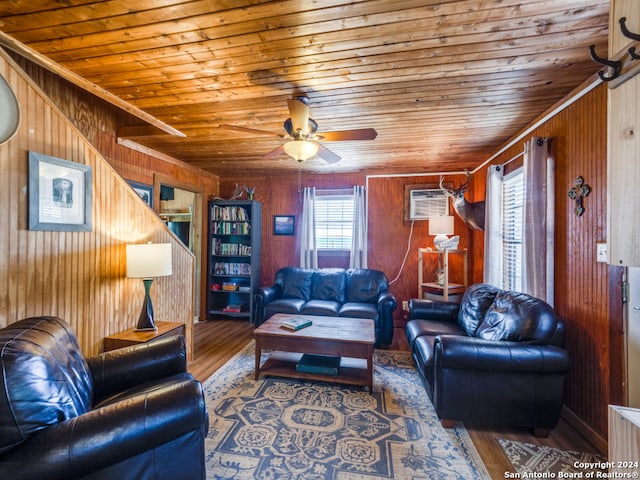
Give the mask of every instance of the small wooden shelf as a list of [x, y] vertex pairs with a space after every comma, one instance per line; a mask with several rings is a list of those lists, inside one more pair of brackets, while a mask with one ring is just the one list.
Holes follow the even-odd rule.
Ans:
[[[462, 295], [468, 286], [468, 270], [467, 249], [453, 250], [436, 250], [428, 248], [418, 248], [418, 298], [445, 301], [459, 301]], [[463, 283], [454, 283], [449, 281], [449, 255], [463, 255]], [[430, 281], [425, 281], [425, 264], [424, 260], [425, 256], [435, 257], [436, 268], [432, 269], [433, 275], [430, 276]], [[434, 281], [439, 269], [442, 273], [442, 282]]]

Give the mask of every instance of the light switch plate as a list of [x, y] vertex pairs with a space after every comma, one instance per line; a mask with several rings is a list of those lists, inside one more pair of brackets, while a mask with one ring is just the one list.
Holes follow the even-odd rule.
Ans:
[[604, 263], [608, 262], [608, 251], [607, 244], [605, 243], [598, 243], [596, 244], [597, 250], [597, 262], [604, 262]]

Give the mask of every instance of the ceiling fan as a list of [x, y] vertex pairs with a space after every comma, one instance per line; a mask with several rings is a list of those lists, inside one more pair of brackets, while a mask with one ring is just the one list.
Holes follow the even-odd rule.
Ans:
[[323, 132], [317, 135], [318, 123], [310, 117], [309, 97], [302, 95], [288, 100], [288, 106], [290, 117], [284, 123], [285, 135], [257, 129], [230, 125], [220, 125], [220, 128], [263, 135], [276, 136], [280, 138], [290, 139], [288, 142], [265, 154], [262, 158], [268, 159], [277, 157], [285, 153], [300, 163], [305, 161], [317, 155], [328, 163], [335, 163], [340, 161], [341, 157], [319, 143], [320, 140], [333, 141], [374, 140], [377, 135], [376, 129], [370, 128]]

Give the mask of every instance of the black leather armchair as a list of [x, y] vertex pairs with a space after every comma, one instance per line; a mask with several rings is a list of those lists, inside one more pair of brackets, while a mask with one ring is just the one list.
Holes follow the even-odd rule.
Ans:
[[258, 326], [276, 313], [314, 315], [334, 317], [370, 318], [374, 320], [376, 346], [391, 344], [393, 337], [393, 313], [397, 307], [397, 300], [388, 289], [388, 282], [384, 272], [372, 269], [342, 269], [338, 268], [316, 269], [307, 269], [296, 267], [284, 267], [277, 272], [273, 285], [260, 287], [254, 297], [254, 315], [253, 322]]
[[56, 317], [34, 317], [11, 324], [0, 331], [0, 362], [2, 381], [0, 392], [0, 478], [25, 480], [66, 479], [205, 479], [204, 442], [208, 428], [208, 417], [201, 384], [186, 372], [186, 351], [183, 337], [173, 337], [155, 342], [116, 350], [84, 360], [75, 336], [68, 324]]
[[460, 304], [444, 302], [433, 302], [415, 299], [411, 300], [406, 333], [414, 360], [426, 390], [443, 424], [448, 427], [455, 421], [467, 421], [472, 423], [532, 427], [536, 435], [546, 436], [557, 423], [562, 408], [565, 376], [569, 366], [568, 354], [563, 347], [565, 331], [564, 323], [546, 302], [522, 293], [505, 291], [485, 284], [475, 284], [466, 291]]

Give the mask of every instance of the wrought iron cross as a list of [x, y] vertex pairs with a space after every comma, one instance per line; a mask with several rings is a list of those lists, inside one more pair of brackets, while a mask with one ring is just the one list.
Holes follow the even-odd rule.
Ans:
[[575, 200], [576, 204], [574, 210], [575, 216], [581, 216], [584, 212], [583, 199], [590, 194], [591, 188], [589, 185], [584, 183], [583, 177], [579, 176], [573, 181], [574, 185], [568, 193], [569, 198]]

